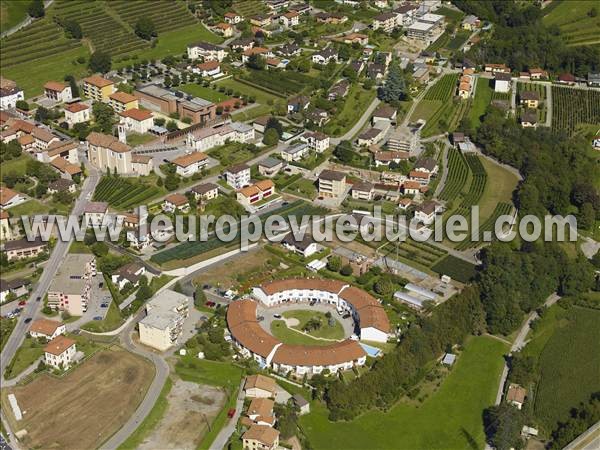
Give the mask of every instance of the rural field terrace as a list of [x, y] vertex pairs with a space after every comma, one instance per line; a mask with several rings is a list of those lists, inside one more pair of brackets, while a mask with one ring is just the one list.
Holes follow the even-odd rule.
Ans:
[[[27, 434], [22, 443], [29, 448], [97, 448], [122, 426], [128, 419], [142, 400], [154, 376], [154, 367], [150, 362], [117, 347], [99, 352], [63, 377], [40, 375], [28, 384], [3, 390], [2, 395], [2, 405], [13, 430], [26, 429]], [[14, 393], [22, 411], [28, 411], [21, 422], [15, 423], [7, 398], [8, 393]]]

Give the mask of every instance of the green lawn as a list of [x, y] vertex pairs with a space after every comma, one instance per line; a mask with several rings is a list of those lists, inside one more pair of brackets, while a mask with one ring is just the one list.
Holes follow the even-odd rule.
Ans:
[[315, 402], [311, 403], [311, 413], [300, 417], [300, 426], [315, 450], [335, 448], [354, 449], [411, 449], [456, 449], [483, 448], [485, 438], [482, 420], [482, 413], [485, 408], [493, 404], [503, 364], [503, 356], [508, 349], [507, 345], [493, 338], [480, 336], [471, 338], [467, 343], [464, 352], [459, 356], [456, 365], [437, 391], [430, 396], [418, 407], [404, 403], [400, 403], [388, 412], [367, 412], [357, 419], [349, 422], [330, 422], [327, 418], [327, 409], [321, 404]]
[[600, 379], [599, 375], [600, 361], [600, 354], [597, 350], [597, 346], [600, 341], [600, 310], [577, 307], [572, 307], [566, 316], [566, 322], [562, 321], [557, 326], [541, 352], [539, 360], [539, 368], [540, 380], [536, 390], [534, 411], [536, 416], [542, 423], [546, 430], [554, 429], [557, 422], [566, 420], [569, 416], [570, 410], [581, 402], [585, 402], [593, 392], [600, 390]]
[[484, 115], [492, 98], [492, 92], [491, 83], [489, 79], [479, 77], [477, 81], [474, 99], [468, 115], [471, 127], [475, 129], [479, 127], [480, 123], [480, 117]]
[[62, 81], [68, 73], [79, 79], [87, 75], [87, 64], [73, 64], [72, 62], [77, 58], [81, 56], [88, 58], [90, 53], [87, 47], [82, 46], [67, 51], [61, 52], [52, 56], [33, 60], [20, 64], [6, 68], [2, 68], [2, 73], [3, 77], [13, 80], [24, 90], [25, 98], [29, 98], [39, 95], [43, 93], [43, 85], [49, 80], [53, 80]]
[[485, 219], [491, 216], [498, 203], [503, 202], [512, 203], [512, 192], [516, 189], [518, 180], [517, 176], [497, 164], [492, 162], [485, 158], [480, 158], [487, 174], [487, 182], [482, 196], [479, 202], [480, 214], [480, 222], [483, 223]]
[[106, 316], [104, 320], [95, 321], [93, 320], [81, 326], [81, 329], [87, 330], [87, 331], [100, 333], [114, 330], [121, 326], [124, 320], [118, 307], [115, 301], [112, 301], [108, 309]]
[[252, 158], [256, 155], [245, 148], [245, 145], [237, 142], [231, 142], [222, 146], [212, 149], [207, 153], [212, 157], [218, 159], [222, 166], [227, 166], [244, 162]]
[[178, 86], [177, 89], [194, 96], [210, 101], [214, 103], [218, 103], [227, 100], [231, 98], [225, 94], [211, 88], [202, 86], [194, 83], [191, 83]]
[[293, 311], [287, 311], [282, 315], [286, 318], [293, 318], [298, 319], [299, 324], [292, 327], [301, 331], [309, 320], [314, 319], [319, 320], [322, 325], [319, 329], [308, 332], [313, 336], [321, 338], [340, 340], [344, 338], [344, 330], [340, 322], [333, 317], [335, 322], [333, 326], [329, 326], [326, 314], [319, 311], [305, 310], [297, 310]]
[[301, 178], [288, 186], [283, 190], [284, 193], [288, 193], [296, 195], [312, 200], [316, 197], [317, 193], [317, 189], [314, 182], [305, 178]]
[[258, 117], [264, 116], [270, 114], [272, 109], [269, 105], [255, 103], [251, 108], [240, 112], [233, 113], [231, 116], [233, 120], [238, 121], [247, 121], [252, 120]]
[[314, 339], [311, 337], [288, 328], [283, 320], [274, 320], [271, 324], [271, 331], [272, 335], [286, 344], [295, 345], [324, 346], [330, 345], [335, 342], [327, 340]]
[[26, 338], [21, 346], [17, 351], [11, 362], [7, 367], [5, 373], [5, 377], [8, 379], [14, 378], [26, 369], [45, 353], [43, 352], [44, 344], [38, 343], [37, 339], [30, 338]]
[[146, 144], [156, 139], [156, 136], [149, 134], [128, 133], [127, 138], [127, 144], [134, 147], [137, 146]]
[[360, 118], [362, 114], [372, 102], [376, 95], [376, 90], [365, 90], [359, 84], [354, 84], [350, 89], [343, 106], [338, 114], [328, 123], [324, 126], [324, 132], [329, 135], [336, 136], [341, 136], [350, 130]]
[[19, 176], [25, 175], [26, 167], [27, 162], [33, 159], [25, 154], [21, 154], [19, 157], [9, 160], [2, 162], [2, 171], [0, 171], [0, 181], [2, 181], [4, 176], [9, 173], [14, 173]]
[[243, 374], [242, 369], [230, 363], [197, 359], [196, 355], [189, 355], [179, 358], [175, 366], [176, 373], [184, 380], [201, 384], [206, 384], [214, 386], [219, 386], [235, 388], [239, 385]]
[[10, 208], [11, 216], [16, 217], [24, 215], [29, 216], [37, 214], [47, 214], [50, 210], [49, 206], [46, 205], [35, 199], [32, 199], [25, 202]]
[[[158, 42], [154, 48], [148, 48], [136, 53], [138, 60], [145, 59], [151, 60], [154, 59], [160, 59], [168, 55], [180, 55], [186, 52], [187, 46], [189, 44], [200, 41], [218, 44], [224, 40], [221, 37], [211, 32], [201, 24], [193, 24], [176, 30], [163, 33], [159, 35]], [[120, 61], [113, 64], [113, 68], [117, 69], [126, 66], [131, 63], [131, 59]]]
[[159, 396], [150, 412], [143, 421], [131, 435], [118, 448], [118, 450], [134, 450], [141, 444], [146, 437], [156, 426], [160, 421], [164, 415], [168, 406], [167, 397], [172, 387], [172, 382], [171, 378], [167, 378]]
[[231, 89], [249, 97], [254, 97], [257, 103], [260, 103], [264, 105], [271, 105], [277, 100], [282, 100], [282, 99], [274, 95], [264, 91], [235, 80], [231, 78], [215, 82], [215, 84], [219, 86], [223, 86]]
[[29, 6], [29, 2], [22, 0], [3, 0], [0, 4], [0, 30], [3, 31], [10, 29], [22, 21], [27, 17], [27, 10]]

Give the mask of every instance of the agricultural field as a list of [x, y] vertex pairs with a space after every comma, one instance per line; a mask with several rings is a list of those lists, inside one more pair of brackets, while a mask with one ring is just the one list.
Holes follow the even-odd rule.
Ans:
[[402, 242], [397, 246], [391, 242], [386, 246], [387, 256], [392, 259], [397, 259], [412, 265], [417, 265], [422, 268], [429, 269], [442, 259], [447, 255], [446, 251], [427, 242], [419, 242], [410, 238]]
[[555, 0], [547, 9], [548, 11], [543, 10], [546, 14], [543, 19], [544, 25], [557, 25], [561, 31], [561, 35], [565, 40], [569, 46], [600, 44], [600, 17], [597, 13], [594, 17], [589, 13], [594, 6], [598, 9], [597, 5], [587, 0]]
[[591, 124], [600, 125], [600, 92], [596, 91], [567, 88], [565, 87], [552, 86], [552, 130], [557, 131], [564, 130], [571, 135], [579, 125]]
[[127, 23], [130, 27], [134, 28], [139, 17], [147, 17], [151, 19], [155, 25], [159, 38], [161, 34], [169, 31], [173, 31], [186, 26], [197, 24], [197, 21], [187, 8], [185, 2], [172, 2], [167, 9], [163, 0], [146, 0], [142, 2], [133, 2], [125, 0], [110, 1], [110, 7], [118, 13], [121, 19]]
[[96, 189], [94, 193], [94, 201], [105, 201], [115, 208], [123, 210], [137, 206], [160, 194], [163, 191], [155, 185], [118, 177], [103, 177]]
[[81, 27], [84, 37], [90, 41], [94, 49], [109, 52], [112, 57], [141, 49], [150, 45], [149, 43], [136, 36], [129, 27], [112, 15], [104, 3], [79, 0], [56, 2], [53, 9], [54, 16], [62, 21], [71, 20], [76, 21]]
[[[40, 375], [27, 384], [3, 390], [2, 395], [2, 408], [6, 413], [12, 429], [27, 429], [27, 434], [21, 443], [29, 448], [97, 448], [127, 421], [144, 397], [154, 375], [154, 367], [149, 361], [117, 347], [99, 352], [63, 377]], [[21, 409], [27, 413], [17, 427], [7, 400], [8, 393], [14, 394]], [[90, 414], [90, 405], [93, 405], [93, 414]]]
[[448, 151], [448, 173], [444, 187], [438, 197], [440, 200], [449, 201], [458, 197], [463, 190], [468, 180], [470, 172], [464, 156], [460, 151], [454, 148], [450, 148]]
[[460, 117], [456, 118], [457, 113], [464, 114], [466, 108], [453, 98], [458, 78], [458, 74], [447, 74], [439, 78], [437, 82], [428, 90], [423, 99], [417, 106], [411, 118], [412, 122], [422, 119], [427, 121], [422, 133], [423, 137], [431, 136], [446, 131], [451, 131], [450, 126], [450, 122], [458, 124]]
[[[545, 432], [553, 429], [558, 421], [564, 421], [569, 415], [570, 409], [587, 400], [590, 394], [600, 389], [600, 380], [597, 376], [597, 369], [600, 365], [600, 353], [596, 351], [592, 343], [600, 341], [600, 328], [596, 326], [600, 318], [600, 310], [568, 305], [565, 310], [559, 303], [547, 310], [535, 329], [533, 337], [523, 351], [525, 355], [534, 357], [537, 361], [536, 372], [539, 378], [533, 397], [534, 401], [533, 413]], [[600, 300], [598, 294], [587, 294], [590, 296], [595, 295], [596, 301]], [[571, 382], [576, 379], [576, 383]]]
[[328, 411], [321, 403], [315, 401], [311, 402], [311, 412], [300, 417], [300, 424], [312, 446], [317, 449], [331, 448], [331, 443], [335, 442], [337, 447], [347, 449], [363, 449], [367, 448], [390, 449], [440, 448], [449, 449], [483, 448], [485, 437], [482, 419], [483, 410], [494, 403], [497, 387], [503, 364], [502, 356], [507, 350], [506, 344], [489, 337], [479, 336], [468, 340], [454, 367], [442, 382], [440, 387], [422, 402], [416, 405], [404, 399], [388, 411], [369, 411], [354, 420], [346, 422], [332, 422], [327, 419]]
[[454, 280], [464, 283], [470, 282], [476, 273], [476, 266], [468, 262], [451, 255], [448, 255], [430, 268], [439, 275], [448, 275]]
[[234, 2], [232, 8], [233, 10], [244, 17], [250, 17], [250, 16], [268, 12], [268, 8], [266, 4], [259, 0], [238, 0]]
[[[467, 218], [470, 214], [470, 210], [471, 206], [479, 204], [480, 200], [483, 195], [487, 181], [487, 174], [479, 157], [472, 154], [467, 154], [464, 157], [468, 167], [472, 175], [470, 184], [462, 190], [458, 207], [451, 213], [462, 215]], [[455, 201], [451, 202], [456, 205]]]

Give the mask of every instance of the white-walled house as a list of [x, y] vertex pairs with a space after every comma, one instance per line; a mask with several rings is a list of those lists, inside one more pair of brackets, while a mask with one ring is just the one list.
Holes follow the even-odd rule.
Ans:
[[71, 126], [75, 124], [89, 121], [91, 116], [91, 108], [87, 105], [82, 103], [76, 102], [77, 103], [72, 103], [64, 107], [65, 117], [66, 122]]
[[188, 45], [187, 50], [188, 58], [192, 60], [203, 58], [204, 62], [214, 60], [221, 61], [225, 58], [227, 53], [225, 49], [216, 45], [204, 42], [197, 43]]
[[228, 185], [237, 190], [242, 188], [250, 184], [251, 176], [251, 172], [250, 167], [245, 164], [239, 164], [229, 167], [225, 172], [225, 179]]
[[48, 99], [53, 100], [59, 102], [66, 102], [72, 100], [72, 91], [70, 86], [64, 83], [55, 81], [48, 81], [44, 86], [45, 95]]
[[330, 145], [330, 138], [325, 134], [321, 132], [315, 131], [317, 132], [308, 132], [303, 135], [300, 139], [308, 144], [311, 149], [319, 153], [323, 153]]
[[37, 320], [33, 321], [29, 330], [30, 335], [34, 338], [38, 338], [42, 337], [48, 339], [46, 340], [51, 340], [58, 336], [66, 333], [66, 325], [61, 322], [56, 321], [42, 318]]
[[419, 205], [415, 210], [415, 219], [424, 224], [429, 225], [433, 223], [436, 215], [442, 210], [442, 206], [434, 201], [427, 201]]
[[178, 157], [171, 161], [176, 167], [176, 172], [179, 176], [188, 177], [193, 175], [201, 171], [205, 167], [206, 167], [209, 161], [208, 157], [205, 153], [201, 152], [192, 152]]
[[504, 73], [496, 73], [494, 79], [494, 91], [501, 93], [508, 93], [510, 89], [511, 77], [510, 73]]
[[126, 131], [142, 134], [146, 133], [154, 126], [153, 119], [153, 114], [148, 110], [143, 110], [136, 108], [132, 108], [119, 113], [121, 126], [122, 124]]
[[76, 354], [76, 341], [61, 335], [59, 335], [50, 341], [44, 348], [44, 360], [46, 365], [59, 369], [66, 369], [71, 366], [72, 363]]

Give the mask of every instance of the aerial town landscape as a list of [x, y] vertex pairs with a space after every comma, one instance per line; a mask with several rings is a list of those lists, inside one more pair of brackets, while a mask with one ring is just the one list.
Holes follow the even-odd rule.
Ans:
[[600, 3], [594, 0], [0, 0], [0, 449], [423, 450], [461, 449], [600, 450]]

